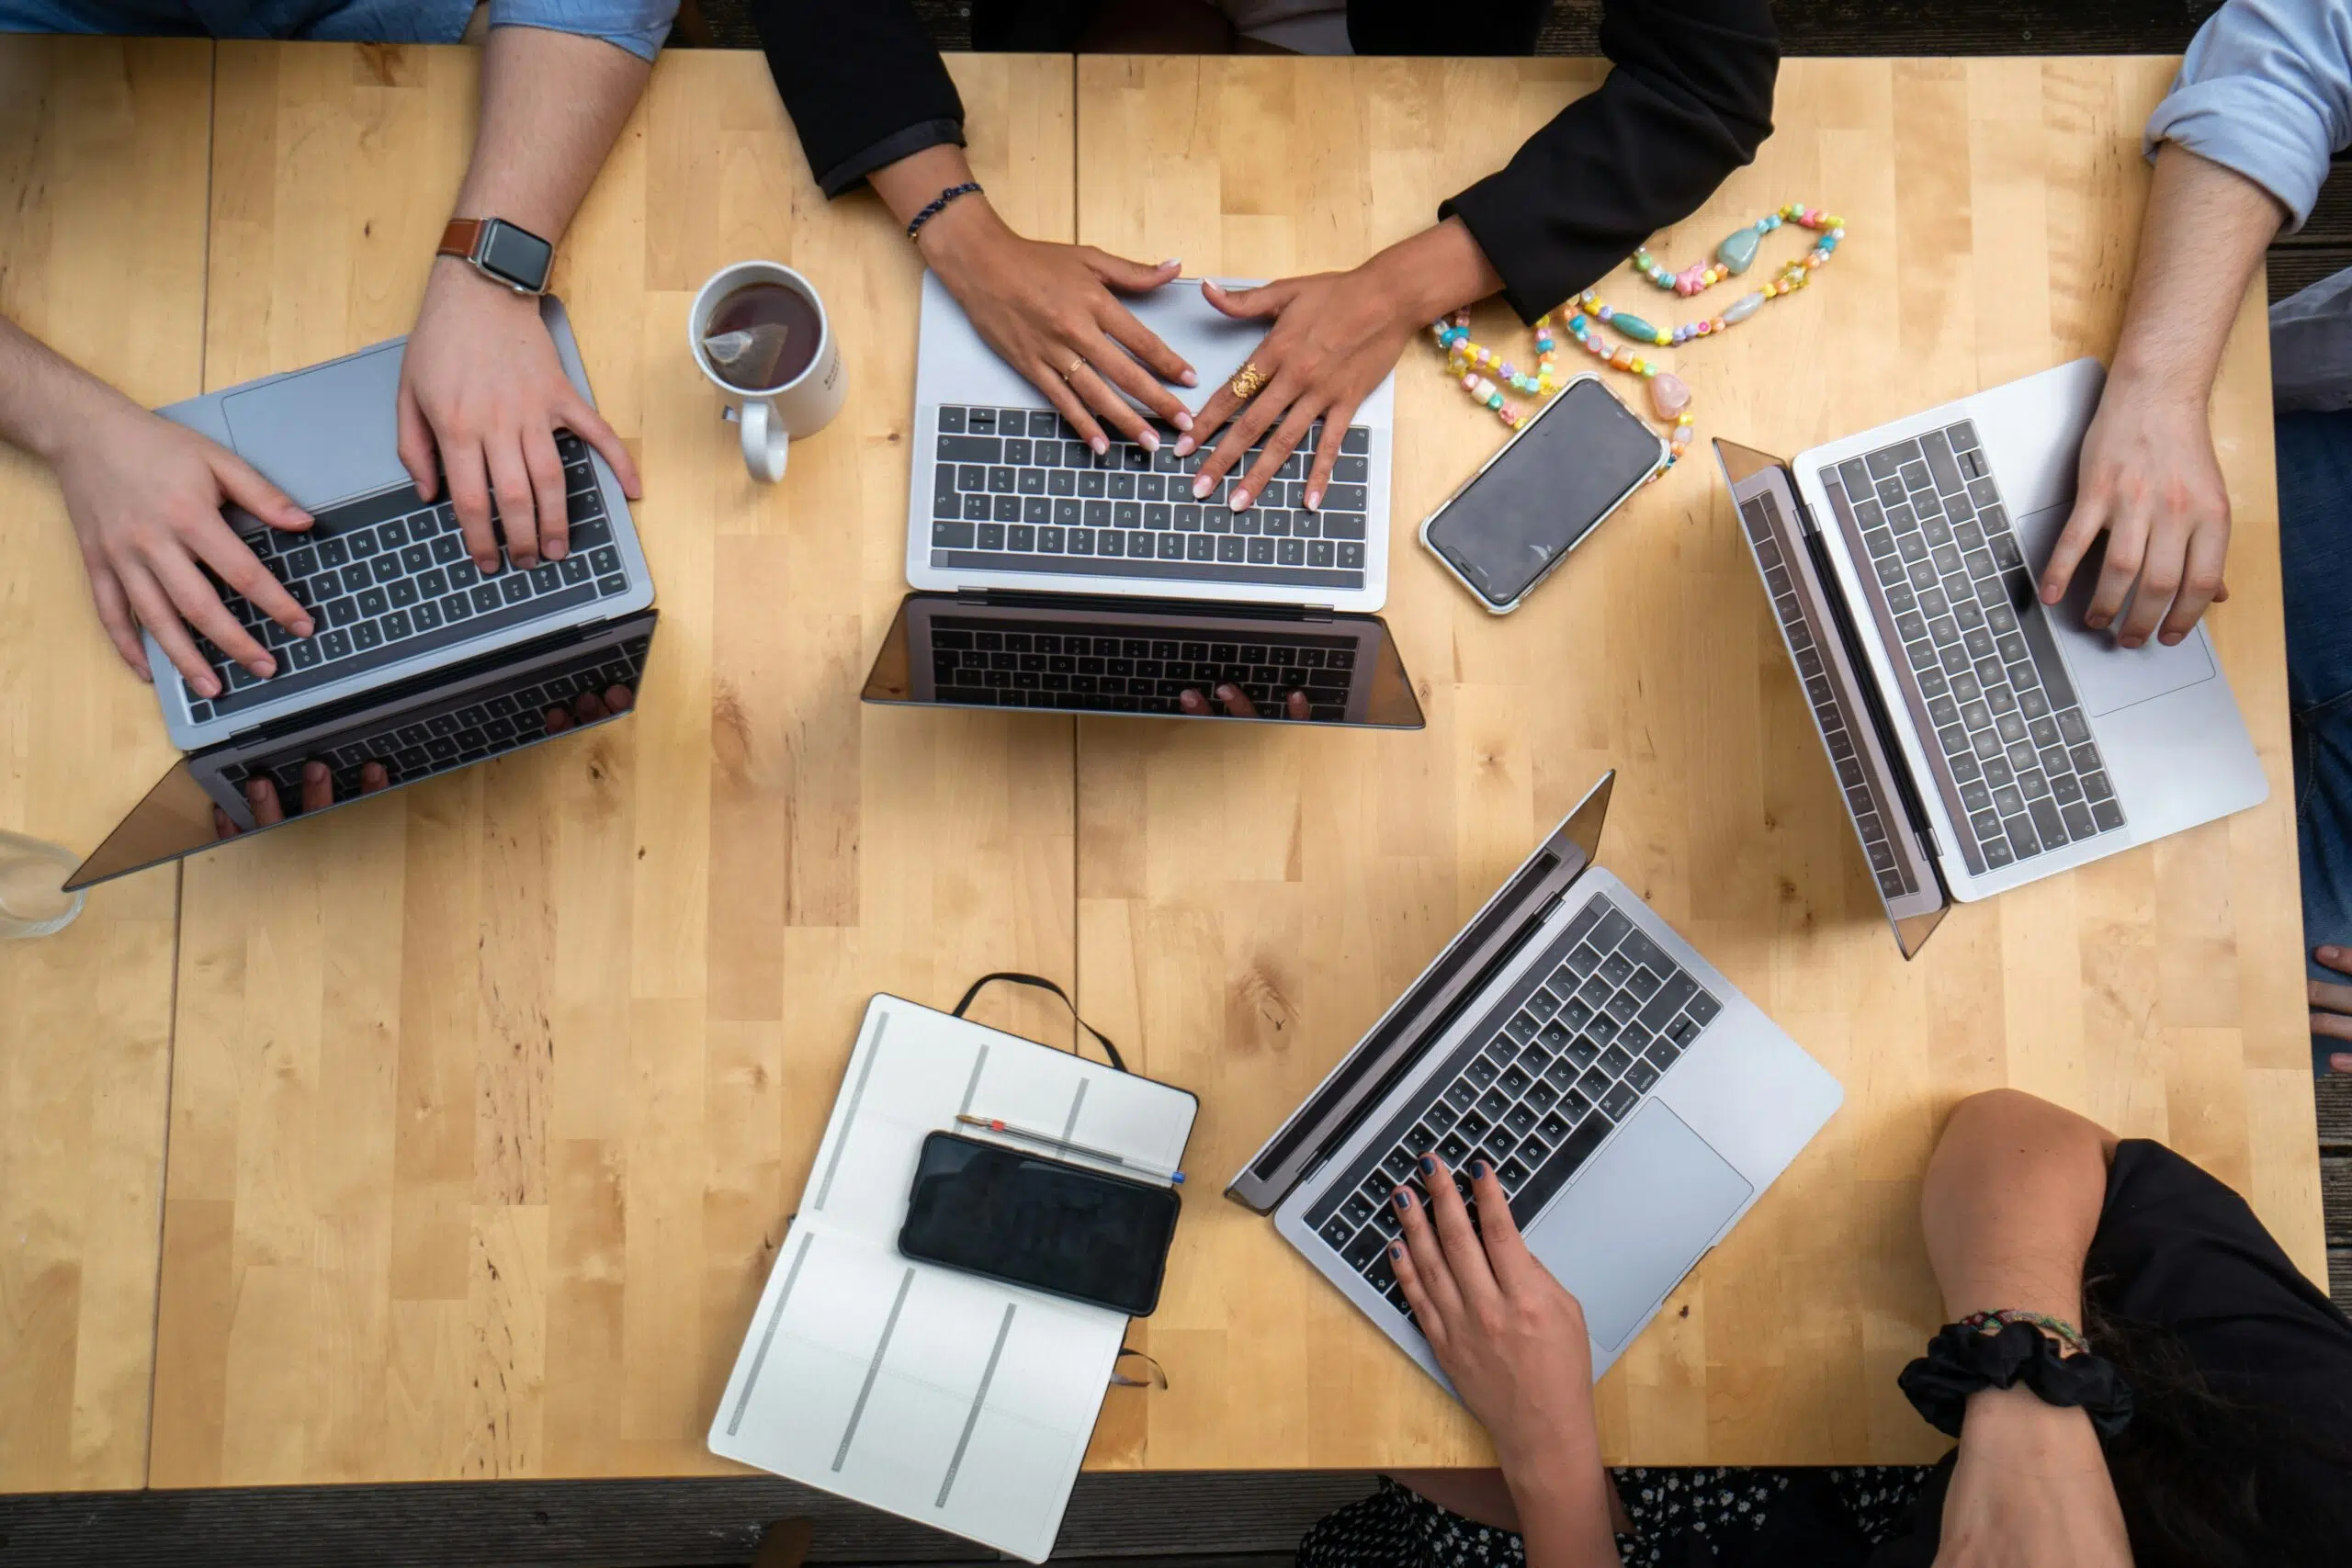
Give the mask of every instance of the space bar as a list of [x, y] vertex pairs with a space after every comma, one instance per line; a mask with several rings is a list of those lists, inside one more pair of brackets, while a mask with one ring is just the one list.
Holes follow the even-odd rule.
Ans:
[[1555, 1193], [1569, 1179], [1612, 1130], [1606, 1116], [1595, 1109], [1544, 1161], [1509, 1202], [1514, 1221], [1522, 1231], [1529, 1226]]
[[1124, 558], [934, 549], [930, 553], [933, 567], [1075, 574], [1097, 577], [1154, 578], [1202, 581], [1302, 585], [1352, 590], [1363, 587], [1363, 570]]
[[448, 646], [473, 639], [564, 608], [593, 602], [598, 596], [594, 582], [590, 581], [458, 621], [306, 670], [293, 670], [243, 689], [228, 692], [211, 701], [215, 714], [228, 714]]

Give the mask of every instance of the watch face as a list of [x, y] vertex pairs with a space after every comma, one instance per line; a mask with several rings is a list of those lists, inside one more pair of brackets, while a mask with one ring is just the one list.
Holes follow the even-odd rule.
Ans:
[[501, 220], [492, 220], [481, 250], [481, 265], [492, 275], [536, 292], [544, 288], [553, 252], [548, 243], [526, 231]]

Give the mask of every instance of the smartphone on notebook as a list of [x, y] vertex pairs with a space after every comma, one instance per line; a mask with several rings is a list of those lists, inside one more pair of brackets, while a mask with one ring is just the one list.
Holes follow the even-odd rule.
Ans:
[[1181, 1201], [1175, 1189], [946, 1132], [933, 1132], [924, 1139], [898, 1247], [904, 1256], [1140, 1317], [1155, 1311]]

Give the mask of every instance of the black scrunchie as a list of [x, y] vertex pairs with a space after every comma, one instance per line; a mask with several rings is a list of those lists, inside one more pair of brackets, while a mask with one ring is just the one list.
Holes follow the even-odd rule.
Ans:
[[2014, 1321], [1990, 1335], [1962, 1324], [1946, 1325], [1928, 1344], [1927, 1355], [1909, 1363], [1898, 1377], [1898, 1385], [1926, 1421], [1949, 1436], [1960, 1436], [1967, 1396], [1985, 1387], [2008, 1388], [2022, 1381], [2047, 1404], [2084, 1408], [2102, 1438], [2112, 1438], [2128, 1426], [2132, 1411], [2132, 1392], [2111, 1363], [2093, 1353], [2062, 1356], [2058, 1346], [2035, 1326]]

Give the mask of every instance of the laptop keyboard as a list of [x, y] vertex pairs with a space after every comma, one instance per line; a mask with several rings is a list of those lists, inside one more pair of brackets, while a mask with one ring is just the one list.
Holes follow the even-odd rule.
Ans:
[[616, 684], [637, 690], [650, 639], [643, 637], [590, 652], [571, 661], [515, 675], [505, 682], [474, 688], [452, 709], [369, 734], [328, 739], [286, 755], [223, 767], [222, 778], [239, 787], [254, 773], [266, 773], [276, 781], [281, 800], [290, 813], [300, 797], [302, 770], [311, 760], [326, 761], [334, 770], [336, 799], [345, 799], [359, 793], [361, 766], [372, 760], [385, 766], [391, 784], [409, 784], [545, 738], [545, 712], [586, 693], [600, 695]]
[[200, 637], [196, 645], [222, 683], [220, 695], [207, 701], [187, 688], [192, 718], [198, 724], [339, 679], [618, 595], [629, 585], [584, 444], [567, 431], [555, 439], [567, 479], [571, 547], [565, 558], [515, 570], [501, 545], [501, 570], [487, 578], [474, 566], [449, 503], [422, 504], [408, 486], [318, 513], [311, 528], [296, 534], [269, 529], [244, 540], [296, 600], [312, 612], [317, 629], [310, 638], [296, 637], [242, 596], [223, 591], [223, 604], [278, 662], [277, 675], [259, 678]]
[[1358, 648], [1353, 637], [1271, 633], [1249, 643], [1135, 637], [1120, 629], [1049, 621], [1017, 628], [998, 618], [967, 626], [938, 616], [931, 631], [935, 696], [947, 703], [1147, 714], [1180, 713], [1179, 694], [1190, 687], [1214, 703], [1213, 687], [1231, 682], [1270, 716], [1280, 712], [1292, 691], [1306, 694], [1311, 719], [1343, 720]]
[[1882, 588], [1917, 702], [1951, 776], [1966, 856], [1973, 867], [1997, 869], [2123, 827], [2125, 819], [2087, 721], [2054, 643], [2002, 499], [1971, 423], [1962, 422], [1841, 464], [1821, 479], [1840, 485], [1867, 559]]
[[1316, 426], [1247, 511], [1237, 513], [1227, 504], [1238, 468], [1204, 499], [1193, 499], [1190, 482], [1217, 441], [1178, 459], [1169, 431], [1157, 452], [1116, 440], [1099, 457], [1052, 411], [942, 405], [933, 474], [932, 567], [1358, 590], [1365, 583], [1370, 436], [1364, 425], [1347, 429], [1320, 511], [1304, 508], [1305, 479], [1323, 428]]
[[1428, 1085], [1417, 1104], [1397, 1113], [1343, 1179], [1333, 1182], [1307, 1216], [1318, 1235], [1394, 1304], [1407, 1310], [1386, 1250], [1401, 1226], [1391, 1197], [1399, 1184], [1425, 1193], [1418, 1161], [1432, 1149], [1452, 1168], [1467, 1197], [1470, 1161], [1482, 1156], [1493, 1163], [1517, 1224], [1525, 1227], [1721, 1012], [1723, 1005], [1603, 895], [1596, 895]]
[[1781, 508], [1768, 491], [1739, 502], [1740, 516], [1794, 660], [1794, 664], [1847, 801], [1868, 862], [1883, 897], [1897, 898], [1917, 891], [1917, 886], [1892, 837], [1903, 824], [1898, 803], [1886, 796], [1868, 766], [1830, 672], [1830, 656], [1816, 639], [1805, 608], [1798, 595], [1793, 565], [1784, 556], [1780, 542]]

